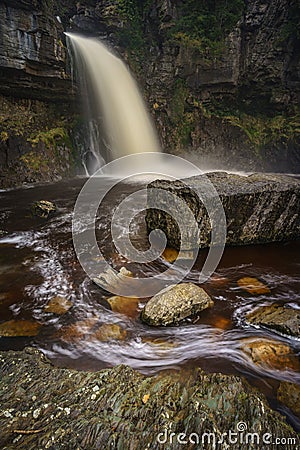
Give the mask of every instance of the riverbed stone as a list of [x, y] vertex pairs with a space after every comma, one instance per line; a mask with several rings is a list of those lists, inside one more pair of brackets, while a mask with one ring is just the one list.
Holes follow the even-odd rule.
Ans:
[[293, 413], [300, 417], [300, 386], [296, 384], [290, 382], [282, 381], [278, 389], [277, 393], [277, 397], [279, 401], [280, 401], [293, 411]]
[[[215, 433], [217, 439], [230, 430], [235, 433], [239, 422], [246, 422], [247, 432], [258, 432], [261, 437], [267, 432], [279, 438], [294, 437], [299, 444], [297, 433], [287, 424], [285, 418], [270, 408], [264, 396], [246, 382], [243, 378], [231, 375], [207, 374], [200, 369], [173, 371], [165, 371], [150, 377], [145, 376], [126, 366], [120, 366], [95, 372], [85, 372], [53, 367], [47, 358], [37, 350], [28, 348], [21, 352], [0, 352], [0, 441], [3, 448], [18, 450], [34, 450], [42, 448], [95, 450], [112, 448], [137, 450], [165, 448], [167, 450], [178, 450], [184, 447], [175, 437], [184, 432], [188, 436], [192, 433], [197, 433], [200, 437], [205, 433]], [[241, 446], [240, 442], [230, 444], [230, 450], [250, 449], [249, 444]], [[161, 441], [166, 429], [167, 441], [164, 446], [158, 446], [158, 434], [162, 432]], [[203, 447], [208, 450], [215, 448], [214, 443], [206, 441]], [[35, 433], [23, 434], [16, 430], [40, 430]], [[288, 444], [282, 448], [289, 450], [296, 449], [295, 445]], [[33, 419], [33, 412], [39, 409], [41, 413]], [[170, 433], [175, 433], [172, 444], [170, 444]]]
[[100, 319], [97, 317], [90, 317], [85, 319], [84, 319], [63, 327], [58, 331], [57, 336], [60, 339], [68, 343], [75, 343], [79, 341], [84, 339], [84, 338], [92, 333], [94, 327]]
[[[165, 233], [169, 246], [179, 250], [181, 246], [181, 238], [176, 218], [165, 212], [164, 207], [169, 211], [174, 210], [174, 198], [178, 198], [187, 205], [186, 212], [182, 210], [180, 218], [185, 225], [185, 234], [184, 251], [188, 245], [194, 249], [209, 247], [211, 239], [211, 223], [205, 205], [210, 199], [219, 197], [225, 212], [227, 225], [226, 245], [239, 245], [254, 244], [296, 239], [300, 237], [300, 180], [291, 176], [276, 174], [257, 173], [247, 176], [243, 176], [221, 172], [214, 172], [177, 181], [163, 180], [156, 180], [148, 184], [146, 223], [149, 233], [158, 228]], [[188, 215], [188, 208], [193, 214], [198, 225], [199, 233], [198, 237]], [[209, 188], [210, 182], [214, 186], [215, 194]], [[213, 204], [211, 210], [218, 206]], [[200, 193], [202, 200], [196, 194]], [[167, 191], [168, 196], [164, 195]]]
[[42, 218], [47, 218], [56, 211], [56, 207], [54, 203], [46, 200], [41, 200], [36, 202], [35, 202], [32, 206], [31, 210], [33, 215]]
[[9, 321], [1, 323], [0, 326], [0, 337], [31, 337], [36, 336], [39, 332], [42, 326], [41, 324], [35, 321], [31, 320], [20, 320], [14, 319]]
[[290, 347], [289, 345], [281, 342], [269, 339], [258, 339], [254, 341], [250, 339], [244, 339], [242, 347], [243, 351], [249, 356], [255, 364], [279, 370], [286, 370], [290, 369], [296, 371], [300, 371], [300, 360]]
[[97, 328], [97, 329], [90, 337], [93, 341], [93, 339], [105, 342], [113, 340], [123, 340], [125, 339], [127, 334], [126, 330], [119, 325], [120, 324], [110, 323], [106, 323], [108, 324], [104, 324]]
[[58, 296], [56, 296], [52, 298], [44, 308], [45, 312], [49, 312], [54, 314], [61, 315], [65, 314], [73, 305], [73, 303], [69, 300], [64, 297]]
[[214, 305], [213, 301], [207, 293], [203, 289], [192, 283], [182, 283], [177, 285], [172, 285], [161, 291], [153, 297], [151, 298], [142, 311], [141, 316], [142, 321], [153, 326], [166, 326], [176, 324], [185, 319], [195, 317], [202, 311]]
[[168, 247], [163, 251], [162, 256], [162, 258], [171, 263], [175, 262], [177, 258], [179, 253], [178, 250]]
[[252, 325], [266, 328], [279, 333], [290, 336], [298, 338], [300, 337], [300, 310], [274, 303], [270, 305], [260, 307], [252, 312], [246, 315], [246, 322]]
[[137, 315], [138, 307], [138, 306], [140, 299], [136, 297], [111, 296], [113, 297], [108, 298], [107, 301], [109, 304], [113, 312], [118, 312], [116, 313], [124, 314], [130, 317], [134, 317]]
[[251, 294], [259, 295], [264, 294], [268, 294], [270, 293], [270, 289], [258, 279], [251, 277], [243, 277], [237, 281], [238, 286], [242, 289]]

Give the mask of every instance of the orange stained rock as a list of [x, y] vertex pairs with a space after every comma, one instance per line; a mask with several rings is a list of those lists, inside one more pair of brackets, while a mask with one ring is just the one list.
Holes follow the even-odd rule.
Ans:
[[168, 247], [163, 251], [162, 256], [163, 258], [170, 263], [173, 263], [177, 258], [179, 253], [178, 250], [177, 250], [173, 248]]
[[231, 326], [231, 320], [227, 318], [220, 316], [216, 316], [213, 320], [212, 324], [217, 328], [219, 328], [225, 330], [230, 328]]
[[39, 332], [42, 325], [37, 322], [29, 320], [25, 320], [19, 319], [21, 320], [11, 320], [0, 324], [0, 336], [7, 337], [31, 337], [36, 336]]
[[270, 289], [260, 281], [258, 279], [250, 277], [243, 277], [237, 281], [238, 286], [245, 290], [246, 291], [251, 294], [268, 294], [270, 293]]
[[138, 313], [138, 308], [139, 298], [135, 297], [114, 296], [109, 298], [108, 297], [107, 301], [110, 305], [113, 312], [124, 314], [130, 317], [135, 317]]
[[84, 320], [79, 321], [72, 324], [64, 327], [59, 330], [58, 335], [62, 340], [69, 343], [78, 341], [84, 338], [84, 336], [90, 333], [92, 329], [99, 319], [96, 317], [92, 317]]
[[296, 371], [300, 371], [300, 364], [299, 359], [297, 356], [288, 345], [279, 341], [268, 339], [259, 339], [255, 341], [248, 339], [244, 339], [242, 347], [243, 351], [250, 356], [254, 363], [258, 365], [267, 366], [279, 370], [285, 370], [290, 369]]
[[126, 338], [127, 334], [126, 330], [121, 327], [121, 326], [117, 324], [112, 323], [110, 324], [105, 324], [101, 325], [91, 336], [91, 339], [96, 339], [100, 341], [106, 342], [112, 340], [123, 340]]
[[72, 302], [63, 297], [59, 296], [55, 296], [57, 297], [53, 297], [45, 307], [44, 310], [47, 312], [53, 313], [59, 315], [65, 314], [72, 306]]

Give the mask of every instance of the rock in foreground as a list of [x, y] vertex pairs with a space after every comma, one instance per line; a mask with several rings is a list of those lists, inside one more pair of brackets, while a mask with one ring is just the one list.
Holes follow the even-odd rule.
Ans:
[[279, 401], [280, 401], [287, 406], [292, 410], [294, 414], [300, 417], [300, 386], [293, 383], [287, 382], [281, 382], [278, 391], [277, 396]]
[[148, 207], [146, 221], [149, 232], [156, 229], [161, 229], [166, 235], [169, 246], [179, 249], [181, 244], [179, 229], [173, 218], [162, 210], [160, 206], [166, 206], [168, 210], [172, 209], [171, 200], [162, 197], [161, 190], [173, 195], [184, 201], [188, 206], [197, 220], [200, 235], [199, 239], [195, 238], [193, 228], [189, 226], [190, 222], [189, 217], [179, 217], [186, 224], [185, 231], [189, 237], [191, 248], [198, 247], [202, 248], [210, 246], [211, 232], [211, 224], [205, 206], [195, 193], [199, 191], [204, 198], [208, 199], [207, 186], [207, 179], [213, 184], [224, 208], [227, 222], [227, 232], [226, 243], [232, 245], [240, 245], [296, 239], [300, 237], [300, 180], [284, 175], [259, 173], [248, 176], [242, 176], [220, 172], [215, 172], [181, 181], [156, 180], [148, 185]]
[[299, 372], [300, 370], [300, 362], [298, 357], [287, 344], [277, 341], [269, 339], [258, 339], [257, 340], [247, 339], [244, 340], [242, 348], [245, 353], [250, 357], [255, 364], [279, 370], [293, 370]]
[[298, 338], [300, 337], [300, 311], [289, 307], [285, 307], [278, 304], [274, 304], [270, 305], [261, 307], [250, 313], [246, 317], [246, 321], [251, 324], [255, 326], [260, 326], [282, 334]]
[[146, 323], [153, 326], [166, 326], [176, 324], [187, 318], [197, 316], [202, 311], [214, 305], [213, 301], [203, 289], [192, 283], [181, 283], [183, 284], [173, 285], [161, 291], [149, 300], [141, 314], [141, 319]]
[[[105, 450], [112, 449], [136, 450], [153, 449], [178, 450], [186, 447], [210, 450], [220, 447], [215, 445], [223, 433], [238, 433], [240, 421], [245, 423], [248, 433], [257, 433], [261, 444], [240, 443], [240, 438], [230, 442], [226, 440], [222, 446], [234, 450], [262, 449], [270, 446], [263, 443], [263, 435], [271, 442], [276, 438], [294, 438], [293, 444], [286, 440], [286, 444], [275, 446], [279, 449], [294, 450], [299, 444], [298, 436], [280, 414], [271, 410], [264, 397], [239, 377], [217, 374], [206, 374], [199, 369], [192, 372], [174, 371], [146, 378], [125, 365], [92, 373], [88, 373], [52, 367], [48, 360], [36, 350], [28, 349], [22, 352], [0, 352], [0, 440], [2, 449], [16, 450], [57, 449]], [[185, 433], [187, 441], [190, 436], [199, 444], [184, 445], [177, 441], [184, 437], [178, 433]], [[209, 441], [207, 433], [212, 433]]]

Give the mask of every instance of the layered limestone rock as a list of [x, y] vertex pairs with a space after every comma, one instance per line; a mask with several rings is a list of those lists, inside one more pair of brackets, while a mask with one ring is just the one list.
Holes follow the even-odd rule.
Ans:
[[25, 0], [18, 2], [0, 3], [0, 26], [1, 30], [0, 53], [0, 93], [20, 97], [53, 100], [67, 99], [71, 92], [71, 83], [69, 78], [66, 74], [66, 49], [63, 43], [63, 27], [59, 20], [48, 7], [47, 2], [30, 2]]
[[[172, 201], [172, 197], [166, 197], [161, 194], [166, 191], [185, 202], [194, 215], [199, 227], [199, 238], [194, 236], [194, 227], [190, 226], [188, 216], [185, 222], [188, 240], [185, 244], [195, 248], [193, 243], [197, 241], [196, 245], [201, 248], [210, 246], [211, 232], [211, 225], [206, 208], [195, 192], [200, 192], [207, 196], [207, 179], [213, 185], [216, 191], [212, 196], [219, 197], [223, 206], [227, 221], [226, 244], [237, 245], [272, 242], [300, 238], [300, 184], [299, 179], [282, 175], [266, 174], [256, 174], [245, 176], [216, 172], [203, 176], [193, 177], [183, 181], [176, 181], [156, 180], [148, 185], [148, 208], [146, 216], [146, 221], [149, 232], [156, 229], [160, 229], [165, 233], [169, 246], [179, 249], [181, 242], [179, 229], [176, 223], [176, 218], [159, 209], [160, 205], [172, 210], [172, 205], [164, 204]], [[179, 217], [183, 223], [185, 217]]]
[[28, 182], [57, 180], [63, 176], [69, 176], [74, 173], [75, 161], [70, 136], [74, 127], [74, 95], [70, 77], [67, 73], [67, 54], [63, 36], [64, 27], [55, 12], [55, 2], [22, 0], [18, 1], [0, 2], [0, 28], [1, 32], [0, 49], [0, 186], [6, 188]]

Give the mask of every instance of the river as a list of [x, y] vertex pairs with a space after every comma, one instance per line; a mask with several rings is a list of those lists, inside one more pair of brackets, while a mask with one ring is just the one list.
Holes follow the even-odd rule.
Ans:
[[[38, 347], [58, 366], [90, 371], [121, 364], [127, 364], [146, 374], [153, 374], [161, 370], [200, 367], [207, 371], [243, 375], [266, 395], [272, 406], [287, 414], [285, 408], [276, 401], [276, 391], [281, 380], [300, 383], [300, 374], [292, 370], [283, 370], [254, 364], [242, 349], [246, 338], [260, 339], [269, 338], [287, 344], [299, 355], [300, 347], [299, 341], [246, 325], [244, 321], [245, 313], [260, 305], [274, 302], [288, 304], [299, 309], [299, 242], [289, 242], [226, 248], [216, 272], [203, 286], [215, 303], [214, 307], [204, 312], [199, 319], [171, 328], [152, 328], [142, 323], [139, 318], [140, 312], [147, 299], [141, 298], [134, 302], [122, 307], [122, 313], [111, 310], [108, 300], [111, 295], [94, 284], [85, 273], [77, 260], [72, 241], [72, 213], [77, 196], [85, 181], [82, 177], [50, 184], [29, 185], [16, 189], [0, 192], [0, 205], [1, 229], [8, 231], [0, 240], [0, 323], [14, 319], [34, 320], [43, 325], [36, 337], [0, 337], [0, 350], [21, 349], [29, 345]], [[136, 185], [119, 183], [109, 194], [97, 214], [97, 240], [107, 261], [118, 270], [124, 266], [136, 276], [145, 277], [166, 269], [170, 264], [162, 258], [144, 265], [132, 263], [121, 257], [111, 243], [110, 228], [110, 219], [114, 210], [121, 200], [136, 189]], [[237, 284], [237, 280], [245, 276], [256, 277], [270, 288], [271, 294], [253, 295], [242, 290]], [[42, 199], [53, 201], [57, 207], [57, 212], [47, 220], [32, 216], [30, 210], [32, 203]], [[139, 213], [131, 227], [132, 239], [137, 247], [148, 245], [144, 217]], [[122, 331], [122, 338], [110, 340], [98, 339], [94, 331], [103, 324], [117, 324]], [[73, 305], [65, 314], [59, 315], [47, 311], [46, 306], [50, 300], [57, 296], [69, 300]], [[197, 282], [199, 271], [207, 251], [201, 251], [195, 265], [184, 281]], [[292, 416], [293, 425], [300, 426], [299, 420]], [[120, 228], [120, 236], [125, 231]], [[103, 190], [106, 182], [104, 177]]]

